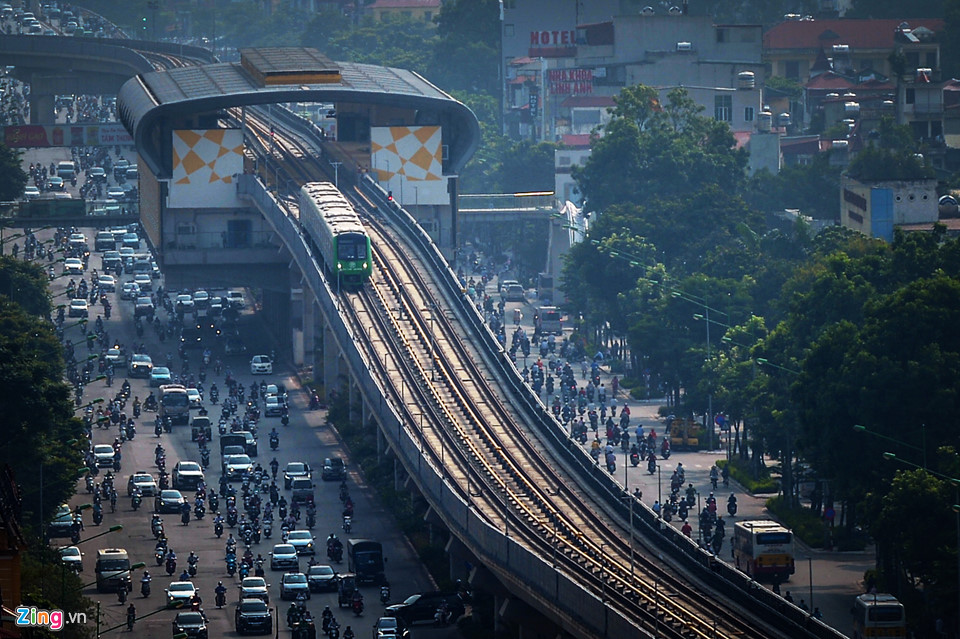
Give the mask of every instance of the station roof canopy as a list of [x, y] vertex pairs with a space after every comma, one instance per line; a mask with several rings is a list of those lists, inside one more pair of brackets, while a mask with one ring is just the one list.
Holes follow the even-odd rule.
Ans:
[[181, 119], [193, 114], [214, 112], [240, 106], [294, 102], [339, 103], [347, 102], [376, 104], [417, 111], [415, 125], [440, 125], [445, 129], [444, 143], [449, 145], [449, 173], [458, 173], [480, 143], [479, 123], [470, 109], [413, 71], [351, 62], [333, 62], [315, 50], [300, 47], [243, 49], [241, 61], [181, 67], [138, 75], [125, 83], [118, 94], [118, 113], [121, 121], [132, 136], [144, 159], [159, 176], [166, 173], [160, 166], [161, 136], [157, 135], [167, 118]]

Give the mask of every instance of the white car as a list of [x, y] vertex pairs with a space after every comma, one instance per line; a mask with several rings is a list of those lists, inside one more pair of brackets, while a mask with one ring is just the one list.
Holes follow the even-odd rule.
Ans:
[[170, 586], [165, 590], [166, 594], [166, 602], [168, 607], [174, 607], [180, 604], [189, 610], [189, 602], [193, 597], [196, 592], [196, 588], [192, 582], [188, 581], [175, 581], [170, 583]]
[[157, 483], [151, 474], [144, 471], [137, 471], [129, 477], [127, 487], [127, 496], [130, 496], [135, 486], [140, 490], [143, 497], [155, 497], [159, 492]]
[[64, 268], [63, 270], [64, 274], [73, 274], [82, 275], [84, 270], [82, 261], [78, 258], [67, 258], [64, 263]]
[[152, 277], [148, 274], [143, 273], [135, 275], [134, 279], [134, 283], [138, 285], [141, 291], [148, 291], [152, 290]]
[[113, 275], [101, 275], [98, 281], [98, 285], [101, 291], [106, 292], [116, 292], [116, 281]]
[[226, 298], [230, 306], [238, 310], [242, 310], [245, 306], [245, 299], [242, 291], [227, 291]]
[[210, 297], [208, 292], [203, 290], [199, 290], [194, 293], [192, 297], [196, 307], [202, 309], [207, 307], [209, 303]]
[[37, 186], [30, 185], [25, 187], [24, 192], [24, 199], [31, 200], [39, 198], [41, 194]]
[[265, 603], [269, 603], [269, 595], [268, 588], [269, 586], [263, 577], [246, 577], [241, 582], [239, 587], [241, 591], [240, 599], [259, 599]]
[[87, 318], [89, 313], [87, 301], [84, 299], [74, 299], [70, 301], [69, 310], [69, 317], [76, 317]]
[[82, 561], [82, 552], [75, 546], [67, 546], [60, 548], [59, 552], [61, 561], [66, 568], [78, 572], [82, 572], [83, 568]]
[[273, 551], [270, 553], [271, 557], [271, 570], [292, 569], [298, 572], [299, 568], [299, 559], [296, 548], [289, 544], [279, 544], [274, 546]]
[[98, 468], [111, 467], [114, 465], [115, 452], [112, 446], [108, 444], [94, 445], [93, 454]]
[[251, 359], [250, 366], [250, 370], [251, 374], [265, 374], [269, 375], [273, 373], [273, 365], [269, 356], [265, 355], [256, 355]]
[[283, 405], [280, 400], [276, 395], [267, 395], [264, 402], [264, 417], [278, 417], [283, 415]]
[[140, 296], [140, 287], [134, 282], [125, 282], [122, 286], [120, 297], [125, 300], [134, 300]]
[[188, 294], [181, 294], [176, 296], [175, 305], [176, 308], [182, 308], [184, 313], [192, 313], [195, 309], [195, 304], [192, 296]]
[[109, 348], [104, 356], [105, 361], [115, 366], [119, 366], [122, 365], [124, 359], [122, 349], [113, 347], [115, 348]]
[[106, 194], [107, 198], [119, 199], [123, 197], [124, 193], [120, 187], [116, 186], [112, 186], [107, 188]]
[[307, 554], [311, 555], [315, 554], [315, 545], [312, 533], [308, 530], [293, 530], [288, 533], [287, 543], [294, 546], [297, 550], [298, 554]]
[[194, 388], [186, 388], [190, 408], [193, 409], [195, 408], [198, 409], [202, 407], [202, 398], [200, 393], [198, 389]]
[[228, 480], [241, 479], [245, 474], [252, 473], [253, 469], [253, 464], [251, 458], [245, 454], [239, 455], [230, 455], [225, 457], [223, 461], [223, 473]]

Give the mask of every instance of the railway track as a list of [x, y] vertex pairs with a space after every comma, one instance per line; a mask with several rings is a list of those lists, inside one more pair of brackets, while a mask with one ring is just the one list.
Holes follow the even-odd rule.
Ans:
[[[580, 488], [578, 480], [553, 462], [540, 439], [523, 427], [493, 387], [496, 383], [477, 362], [486, 357], [465, 341], [466, 329], [441, 309], [453, 308], [421, 274], [430, 270], [378, 215], [370, 214], [369, 202], [359, 192], [345, 194], [364, 216], [374, 248], [374, 273], [369, 285], [357, 292], [337, 292], [342, 317], [364, 341], [379, 378], [422, 450], [421, 463], [432, 463], [448, 484], [488, 523], [552, 563], [651, 636], [686, 638], [753, 638], [795, 636], [793, 632], [770, 625], [677, 564], [664, 562], [662, 550], [643, 536], [631, 534], [622, 518], [603, 511], [601, 501]], [[280, 168], [300, 182], [329, 179], [305, 141], [272, 134], [269, 125], [248, 116], [247, 124]], [[502, 579], [522, 584], [523, 575], [499, 575]]]

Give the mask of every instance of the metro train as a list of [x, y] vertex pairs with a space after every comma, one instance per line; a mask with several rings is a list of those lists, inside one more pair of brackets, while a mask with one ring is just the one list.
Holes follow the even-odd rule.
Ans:
[[337, 285], [347, 288], [362, 286], [369, 278], [372, 272], [372, 257], [370, 240], [354, 208], [331, 182], [312, 182], [303, 185], [300, 191], [300, 221], [307, 232], [315, 253], [319, 255], [331, 276], [337, 280]]

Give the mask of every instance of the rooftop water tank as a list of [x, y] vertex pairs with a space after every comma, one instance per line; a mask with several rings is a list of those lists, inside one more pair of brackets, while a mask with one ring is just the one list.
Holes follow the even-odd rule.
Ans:
[[860, 106], [858, 102], [847, 101], [844, 105], [844, 111], [848, 116], [853, 117], [857, 117], [860, 112]]
[[831, 144], [833, 149], [845, 151], [848, 150], [849, 144], [848, 140], [833, 140]]
[[738, 88], [743, 89], [755, 89], [755, 74], [750, 71], [743, 71], [738, 74]]
[[850, 49], [849, 45], [845, 44], [837, 44], [832, 46], [832, 50], [834, 55], [843, 54], [850, 54]]
[[758, 130], [761, 132], [768, 132], [771, 130], [773, 117], [772, 113], [768, 111], [762, 111], [758, 116]]
[[951, 195], [944, 195], [939, 198], [938, 205], [938, 209], [941, 217], [957, 217], [958, 211], [960, 207], [955, 197]]
[[835, 92], [831, 92], [831, 93], [826, 94], [825, 99], [830, 100], [839, 99], [840, 95], [839, 94]]
[[786, 127], [790, 126], [791, 122], [791, 114], [787, 112], [783, 112], [777, 115], [777, 127]]

